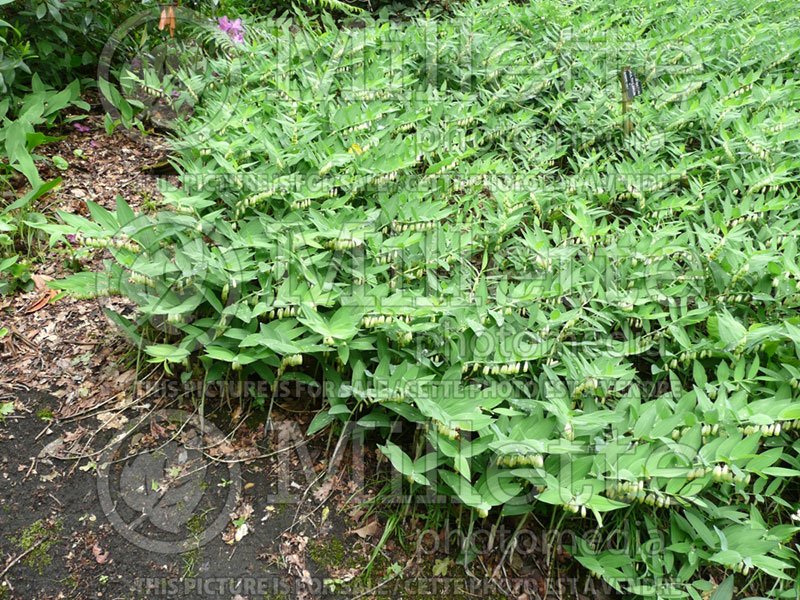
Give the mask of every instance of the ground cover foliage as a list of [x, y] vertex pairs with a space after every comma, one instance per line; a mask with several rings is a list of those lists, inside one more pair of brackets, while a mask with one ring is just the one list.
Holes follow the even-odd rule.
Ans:
[[[791, 2], [635, 2], [491, 2], [458, 4], [446, 18], [389, 19], [386, 13], [347, 25], [328, 19], [278, 18], [250, 26], [227, 71], [237, 73], [236, 90], [220, 83], [179, 127], [173, 143], [183, 188], [166, 190], [164, 211], [136, 216], [120, 198], [116, 213], [91, 204], [92, 219], [61, 213], [62, 224], [41, 226], [56, 240], [69, 233], [85, 246], [111, 249], [105, 274], [78, 273], [58, 285], [78, 295], [124, 294], [138, 303], [140, 320], [115, 319], [140, 343], [151, 362], [214, 379], [324, 381], [325, 403], [311, 430], [342, 422], [368, 423], [386, 436], [382, 450], [416, 494], [434, 489], [470, 510], [464, 522], [531, 513], [582, 533], [570, 551], [583, 566], [627, 594], [647, 598], [706, 598], [718, 582], [714, 598], [755, 596], [798, 597], [797, 509], [800, 326], [797, 265], [800, 29]], [[623, 116], [618, 69], [628, 65], [642, 81], [642, 93]], [[634, 124], [631, 135], [623, 135], [623, 118]]]
[[[60, 177], [44, 183], [34, 162], [41, 159], [33, 151], [42, 144], [59, 139], [50, 131], [59, 120], [60, 111], [72, 106], [89, 110], [89, 105], [80, 99], [80, 70], [92, 62], [91, 39], [110, 31], [110, 10], [99, 10], [96, 2], [36, 2], [1, 0], [0, 5], [0, 125], [0, 293], [9, 293], [20, 287], [31, 285], [24, 248], [31, 243], [30, 222], [44, 222], [44, 216], [30, 209], [33, 203], [60, 183]], [[17, 194], [15, 189], [21, 184], [26, 186], [25, 193]]]

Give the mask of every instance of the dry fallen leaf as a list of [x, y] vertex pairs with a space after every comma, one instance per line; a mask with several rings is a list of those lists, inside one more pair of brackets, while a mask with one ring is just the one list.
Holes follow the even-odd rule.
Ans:
[[93, 554], [98, 564], [106, 564], [109, 560], [109, 551], [104, 552], [98, 543], [95, 543], [92, 549]]
[[52, 291], [47, 285], [46, 281], [51, 281], [54, 279], [48, 275], [32, 274], [30, 278], [34, 281], [36, 291], [42, 293]]
[[252, 504], [248, 501], [244, 501], [240, 507], [237, 512], [238, 518], [249, 518], [253, 514], [254, 510]]
[[362, 538], [370, 537], [375, 535], [380, 531], [380, 526], [377, 520], [370, 523], [359, 529], [354, 530], [350, 532], [355, 534]]
[[150, 433], [154, 440], [168, 437], [168, 434], [165, 428], [160, 425], [156, 423], [154, 419], [151, 419], [150, 424]]
[[83, 427], [78, 427], [75, 431], [71, 432], [64, 432], [63, 438], [65, 443], [73, 443], [81, 439], [85, 435], [86, 431]]
[[331, 477], [321, 484], [312, 494], [314, 499], [318, 502], [323, 502], [327, 499], [330, 494], [334, 484], [334, 479], [335, 478]]
[[248, 524], [244, 523], [238, 527], [235, 533], [234, 538], [235, 542], [240, 542], [249, 532]]
[[24, 314], [29, 314], [37, 311], [41, 309], [46, 306], [48, 302], [59, 293], [55, 290], [51, 290], [44, 292], [31, 304], [24, 310]]
[[245, 523], [243, 523], [237, 527], [233, 524], [223, 533], [222, 538], [223, 542], [229, 545], [240, 542], [250, 531], [249, 526]]
[[214, 446], [212, 442], [207, 444], [208, 448], [208, 452], [211, 456], [219, 458], [233, 458], [236, 454], [234, 447], [227, 440]]
[[115, 414], [111, 412], [104, 412], [96, 415], [97, 418], [105, 427], [113, 429], [120, 429], [128, 422], [128, 418], [121, 414]]
[[[250, 528], [245, 521], [251, 517], [254, 511], [251, 501], [243, 500], [230, 515], [232, 523], [222, 537], [224, 542], [230, 545], [240, 541], [250, 532]], [[241, 524], [237, 526], [236, 521], [239, 521]]]
[[356, 507], [349, 513], [349, 517], [355, 522], [359, 521], [366, 512], [364, 508]]
[[229, 526], [223, 533], [221, 537], [222, 540], [225, 544], [232, 545], [235, 543], [235, 536], [236, 530], [233, 526]]
[[59, 457], [60, 452], [64, 446], [64, 439], [60, 437], [48, 443], [38, 454], [38, 458], [51, 457]]

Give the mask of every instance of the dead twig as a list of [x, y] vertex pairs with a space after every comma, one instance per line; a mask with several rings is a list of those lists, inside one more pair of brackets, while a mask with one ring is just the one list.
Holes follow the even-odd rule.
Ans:
[[34, 441], [37, 441], [50, 429], [51, 424], [49, 422], [41, 432], [34, 438]]
[[351, 600], [356, 600], [365, 596], [371, 595], [376, 591], [385, 585], [394, 580], [404, 573], [407, 567], [403, 567], [401, 570], [391, 577], [386, 579], [377, 585], [357, 595], [352, 597]]
[[41, 539], [32, 546], [23, 552], [11, 561], [4, 569], [0, 574], [0, 581], [11, 568], [26, 556], [32, 552], [42, 544], [46, 541], [50, 539], [49, 537], [44, 537]]
[[15, 336], [19, 339], [26, 345], [33, 350], [38, 354], [39, 352], [39, 347], [33, 342], [20, 332], [11, 324], [9, 322], [8, 327], [13, 336]]
[[36, 463], [36, 459], [34, 456], [31, 460], [31, 465], [26, 474], [23, 478], [23, 480], [26, 480], [34, 470]]

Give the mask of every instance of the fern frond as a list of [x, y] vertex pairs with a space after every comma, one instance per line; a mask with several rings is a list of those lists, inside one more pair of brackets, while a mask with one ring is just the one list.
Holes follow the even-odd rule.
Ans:
[[302, 0], [305, 4], [314, 8], [326, 8], [332, 10], [336, 10], [353, 14], [364, 13], [365, 9], [347, 3], [340, 0]]

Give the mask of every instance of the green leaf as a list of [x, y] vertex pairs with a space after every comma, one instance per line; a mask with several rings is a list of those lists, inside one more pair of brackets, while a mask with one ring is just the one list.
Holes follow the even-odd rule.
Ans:
[[428, 479], [421, 473], [415, 471], [413, 462], [409, 456], [401, 449], [396, 445], [389, 441], [384, 445], [378, 447], [384, 455], [388, 457], [392, 465], [402, 474], [416, 482], [425, 485], [430, 485]]
[[10, 204], [4, 208], [1, 214], [4, 215], [14, 210], [27, 206], [31, 203], [60, 185], [62, 181], [60, 177], [42, 184], [28, 192], [26, 195]]
[[743, 339], [747, 332], [746, 328], [729, 314], [726, 310], [718, 315], [719, 333], [720, 339], [725, 343], [726, 347], [734, 347]]
[[33, 159], [26, 146], [26, 135], [28, 131], [33, 129], [26, 122], [19, 120], [13, 122], [6, 127], [5, 138], [5, 151], [11, 166], [22, 173], [27, 179], [31, 186], [36, 189], [42, 185], [42, 181], [35, 166]]
[[734, 576], [729, 576], [720, 584], [719, 584], [710, 597], [709, 600], [732, 600], [734, 587]]
[[0, 263], [0, 273], [7, 271], [13, 265], [18, 261], [20, 255], [16, 255], [3, 259]]
[[136, 219], [136, 215], [130, 207], [125, 201], [121, 195], [117, 195], [116, 200], [116, 213], [115, 220], [118, 221], [121, 226], [127, 225]]
[[352, 338], [358, 331], [358, 324], [362, 318], [362, 314], [350, 307], [342, 307], [334, 314], [329, 323], [329, 332], [332, 337], [347, 340]]
[[115, 233], [119, 230], [120, 225], [119, 224], [111, 212], [98, 204], [90, 200], [85, 200], [86, 204], [93, 219], [97, 222], [108, 232]]
[[334, 420], [334, 416], [327, 411], [323, 411], [316, 414], [312, 420], [305, 434], [309, 436], [323, 429]]
[[686, 510], [685, 515], [691, 525], [706, 545], [710, 548], [716, 548], [718, 541], [716, 537], [706, 525], [700, 515], [693, 510]]
[[169, 344], [154, 344], [145, 347], [144, 349], [146, 353], [153, 357], [152, 362], [180, 362], [189, 356], [189, 351]]
[[693, 377], [696, 385], [702, 389], [706, 386], [707, 382], [707, 378], [705, 370], [702, 365], [699, 361], [695, 360], [693, 363]]
[[54, 155], [52, 158], [53, 163], [57, 168], [61, 170], [65, 170], [69, 168], [69, 164], [64, 158], [59, 155]]

